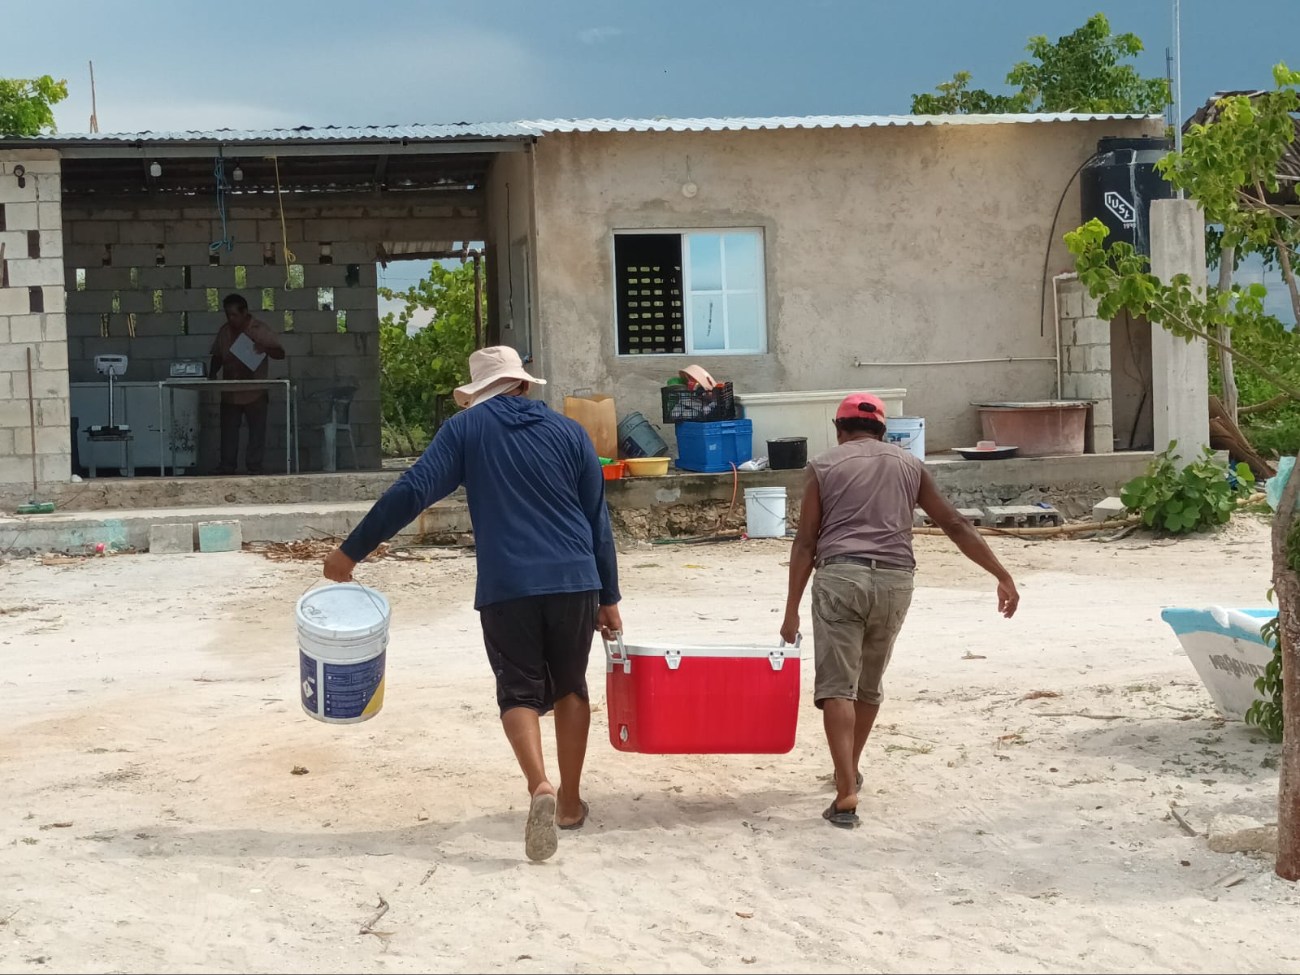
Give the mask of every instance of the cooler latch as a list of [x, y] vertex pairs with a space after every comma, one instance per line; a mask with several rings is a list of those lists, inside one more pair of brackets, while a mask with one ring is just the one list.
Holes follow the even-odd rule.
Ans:
[[682, 652], [678, 649], [667, 649], [665, 652], [665, 659], [668, 667], [671, 671], [675, 671], [679, 668], [682, 657]]

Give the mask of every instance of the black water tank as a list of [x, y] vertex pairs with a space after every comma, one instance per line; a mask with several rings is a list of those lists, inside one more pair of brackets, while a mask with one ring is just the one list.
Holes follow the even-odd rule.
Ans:
[[1082, 218], [1084, 224], [1094, 218], [1100, 219], [1111, 230], [1106, 244], [1123, 241], [1132, 245], [1138, 253], [1150, 256], [1150, 205], [1152, 200], [1173, 197], [1173, 188], [1155, 168], [1155, 163], [1170, 151], [1168, 139], [1144, 137], [1140, 138], [1107, 138], [1099, 140], [1096, 153], [1085, 165], [1080, 174]]

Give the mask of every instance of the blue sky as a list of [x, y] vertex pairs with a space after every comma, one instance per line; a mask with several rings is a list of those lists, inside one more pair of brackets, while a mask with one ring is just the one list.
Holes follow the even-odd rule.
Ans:
[[[62, 0], [57, 44], [12, 44], [7, 38], [48, 37], [48, 4], [12, 3], [5, 12], [5, 47], [0, 76], [52, 75], [69, 79], [71, 97], [55, 111], [62, 131], [86, 131], [90, 110], [87, 61], [94, 59], [101, 131], [507, 120], [519, 118], [857, 114], [907, 113], [912, 92], [929, 90], [958, 70], [971, 70], [974, 84], [997, 91], [1032, 34], [1067, 34], [1100, 9], [1109, 16], [1114, 30], [1138, 33], [1148, 48], [1137, 64], [1144, 75], [1163, 75], [1172, 32], [1169, 0], [722, 0], [661, 0], [654, 4], [590, 0], [489, 0], [479, 3], [398, 0], [365, 5], [334, 0], [200, 4], [185, 0], [135, 0], [129, 5]], [[1186, 115], [1217, 90], [1271, 85], [1270, 66], [1282, 59], [1300, 65], [1300, 0], [1183, 0], [1183, 96]], [[419, 268], [397, 263], [385, 275], [385, 283], [400, 288], [419, 278]]]
[[[129, 5], [67, 0], [58, 4], [8, 3], [1, 76], [50, 73], [69, 80], [73, 95], [56, 113], [63, 131], [85, 131], [90, 110], [86, 62], [94, 59], [101, 130], [178, 129], [314, 124], [372, 124], [583, 116], [881, 114], [908, 112], [911, 92], [928, 90], [960, 68], [973, 71], [975, 84], [996, 89], [1032, 34], [1061, 35], [1102, 9], [1116, 30], [1136, 32], [1147, 46], [1139, 65], [1144, 74], [1161, 74], [1171, 33], [1169, 0], [1051, 0], [694, 0], [636, 4], [619, 0], [492, 0], [478, 4], [399, 0], [367, 5], [331, 0], [311, 2], [136, 0]], [[1300, 0], [1183, 0], [1184, 105], [1189, 112], [1217, 89], [1269, 85], [1269, 67], [1278, 60], [1300, 61]], [[57, 43], [13, 44], [8, 38], [47, 37], [50, 9], [59, 13]]]

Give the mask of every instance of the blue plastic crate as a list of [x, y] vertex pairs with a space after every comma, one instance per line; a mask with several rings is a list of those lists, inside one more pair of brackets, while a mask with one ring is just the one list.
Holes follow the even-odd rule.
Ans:
[[730, 420], [713, 422], [679, 424], [676, 429], [679, 454], [675, 464], [678, 469], [707, 473], [729, 472], [734, 464], [739, 465], [752, 459], [752, 420]]

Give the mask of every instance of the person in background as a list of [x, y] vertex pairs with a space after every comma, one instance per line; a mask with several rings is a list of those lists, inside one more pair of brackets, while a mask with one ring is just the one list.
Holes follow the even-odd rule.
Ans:
[[[590, 811], [579, 790], [591, 720], [586, 672], [595, 629], [611, 640], [622, 629], [616, 553], [605, 497], [602, 468], [590, 437], [579, 424], [526, 397], [532, 385], [544, 382], [527, 374], [515, 349], [494, 346], [474, 352], [468, 360], [472, 382], [454, 391], [457, 403], [466, 408], [445, 423], [421, 458], [383, 495], [349, 537], [325, 560], [324, 575], [335, 582], [350, 581], [355, 566], [432, 504], [464, 485], [475, 537], [478, 577], [474, 604], [480, 615], [488, 659], [495, 675], [503, 728], [526, 780], [531, 802], [525, 828], [525, 853], [532, 860], [547, 860], [557, 851], [559, 830], [580, 830]], [[560, 784], [554, 788], [544, 767], [539, 716], [554, 709]]]
[[811, 460], [790, 565], [788, 595], [781, 637], [794, 644], [800, 629], [800, 602], [815, 566], [812, 606], [816, 672], [814, 702], [823, 712], [824, 727], [835, 769], [836, 798], [822, 816], [834, 826], [850, 829], [858, 825], [858, 794], [863, 782], [859, 761], [883, 700], [883, 677], [912, 599], [915, 564], [912, 545], [913, 511], [918, 505], [970, 559], [997, 579], [998, 610], [1008, 619], [1015, 613], [1019, 598], [1013, 579], [980, 535], [941, 494], [922, 462], [900, 447], [884, 442], [886, 414], [882, 400], [869, 394], [854, 394], [842, 401], [835, 418], [838, 445]]
[[[270, 359], [284, 360], [286, 351], [267, 325], [250, 314], [247, 301], [240, 294], [230, 294], [224, 299], [223, 306], [226, 320], [213, 341], [208, 379], [257, 380], [268, 378]], [[220, 412], [220, 462], [215, 474], [231, 475], [237, 472], [240, 430], [246, 420], [248, 428], [246, 467], [249, 474], [262, 474], [269, 403], [268, 389], [233, 389], [222, 392]], [[249, 366], [250, 358], [256, 362], [255, 368]]]

